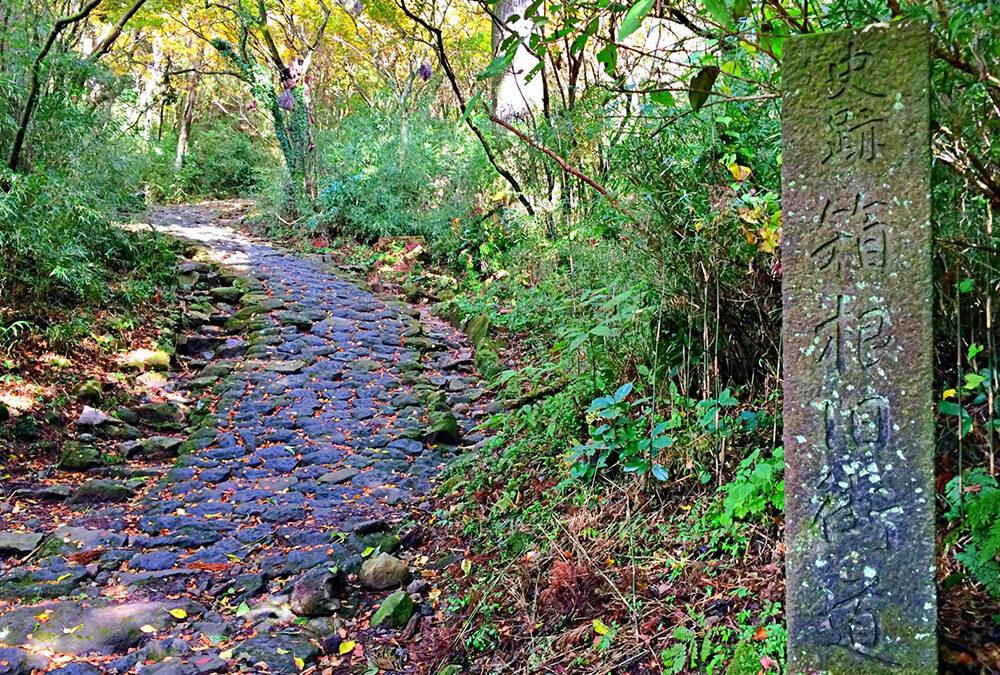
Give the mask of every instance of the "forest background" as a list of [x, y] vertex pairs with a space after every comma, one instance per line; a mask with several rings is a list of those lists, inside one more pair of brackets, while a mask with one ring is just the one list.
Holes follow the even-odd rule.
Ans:
[[469, 543], [478, 565], [455, 581], [446, 606], [453, 620], [447, 646], [482, 664], [593, 670], [655, 664], [665, 672], [778, 670], [784, 661], [781, 525], [782, 491], [780, 320], [780, 71], [783, 43], [790, 36], [906, 19], [929, 22], [933, 37], [936, 372], [942, 658], [953, 667], [1000, 668], [1000, 501], [995, 452], [999, 413], [994, 318], [999, 256], [992, 224], [1000, 190], [1000, 18], [993, 3], [962, 0], [904, 1], [596, 0], [367, 0], [335, 4], [312, 0], [133, 1], [109, 0], [3, 0], [0, 9], [0, 354], [0, 416], [15, 418], [7, 439], [46, 417], [59, 395], [23, 396], [31, 344], [57, 355], [110, 349], [117, 337], [142, 323], [144, 308], [171, 305], [176, 278], [172, 245], [151, 232], [119, 227], [147, 205], [244, 196], [257, 200], [249, 225], [300, 250], [334, 254], [345, 269], [434, 310], [470, 334], [479, 367], [507, 407], [491, 420], [492, 441], [460, 461], [443, 484], [437, 524]]

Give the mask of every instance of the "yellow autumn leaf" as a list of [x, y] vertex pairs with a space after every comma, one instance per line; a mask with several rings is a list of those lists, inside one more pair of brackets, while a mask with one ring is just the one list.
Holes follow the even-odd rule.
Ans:
[[741, 182], [748, 178], [751, 173], [751, 169], [748, 167], [742, 166], [734, 162], [727, 166], [729, 172], [733, 175], [734, 179]]
[[593, 627], [596, 634], [602, 636], [606, 635], [610, 632], [610, 628], [599, 619], [593, 619]]
[[140, 631], [147, 634], [154, 633], [158, 630], [156, 628], [148, 624], [139, 627]]
[[956, 389], [952, 388], [944, 391], [942, 395], [942, 400], [947, 400], [947, 399], [955, 397], [957, 392]]
[[467, 576], [470, 574], [472, 567], [472, 562], [467, 559], [463, 559], [461, 564], [461, 568], [465, 576]]
[[289, 650], [281, 648], [277, 648], [276, 651], [277, 654], [282, 655], [289, 653]]
[[299, 670], [303, 670], [305, 667], [305, 663], [303, 659], [297, 656], [293, 658], [293, 659], [296, 666]]
[[61, 575], [56, 579], [55, 583], [59, 583], [73, 575], [69, 574], [71, 573], [68, 573]]
[[229, 660], [233, 658], [233, 649], [230, 649], [219, 652], [219, 658], [223, 660]]
[[39, 621], [43, 623], [47, 622], [49, 619], [49, 615], [48, 613], [43, 611], [43, 612], [38, 615], [34, 617]]
[[350, 653], [355, 648], [356, 642], [352, 640], [346, 640], [341, 643], [338, 649], [339, 655], [344, 655]]
[[180, 608], [174, 608], [167, 610], [170, 615], [179, 620], [187, 619], [187, 613], [184, 609]]
[[83, 627], [83, 624], [78, 624], [78, 625], [71, 627], [64, 628], [63, 631], [64, 634], [72, 634], [79, 630], [79, 629]]

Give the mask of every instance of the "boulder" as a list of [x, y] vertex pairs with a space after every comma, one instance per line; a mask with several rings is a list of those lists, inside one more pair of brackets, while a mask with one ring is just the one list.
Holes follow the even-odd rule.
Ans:
[[445, 412], [433, 412], [428, 415], [429, 420], [426, 430], [426, 438], [431, 441], [452, 444], [458, 443], [460, 439], [460, 432], [457, 419], [453, 413], [447, 411]]
[[148, 638], [142, 627], [148, 625], [162, 631], [176, 620], [165, 610], [179, 606], [177, 602], [139, 602], [88, 607], [76, 602], [67, 601], [48, 604], [43, 607], [50, 618], [41, 631], [36, 616], [41, 611], [39, 606], [28, 606], [17, 608], [0, 617], [0, 634], [5, 635], [4, 642], [13, 645], [30, 644], [35, 649], [74, 655], [124, 653]]
[[103, 394], [103, 386], [100, 380], [96, 379], [89, 379], [77, 385], [73, 390], [73, 394], [80, 399], [96, 402], [101, 401]]
[[393, 628], [401, 628], [405, 626], [413, 614], [415, 609], [414, 601], [406, 591], [400, 590], [387, 597], [373, 616], [369, 624], [373, 627], [384, 625]]
[[48, 659], [42, 655], [31, 653], [16, 647], [2, 647], [0, 651], [0, 675], [28, 675], [45, 670], [48, 664]]
[[178, 286], [184, 290], [190, 290], [194, 288], [201, 276], [199, 272], [195, 270], [193, 270], [186, 272], [180, 272], [177, 277]]
[[145, 422], [155, 424], [171, 422], [182, 422], [186, 419], [186, 415], [181, 405], [175, 402], [167, 401], [166, 402], [145, 404], [139, 407], [136, 411], [140, 419]]
[[290, 598], [290, 604], [292, 611], [299, 616], [314, 617], [326, 616], [332, 614], [339, 606], [338, 597], [344, 587], [344, 579], [342, 574], [332, 572], [325, 568], [321, 567], [309, 571], [304, 574], [294, 583]]
[[84, 504], [126, 501], [133, 496], [134, 490], [124, 482], [107, 479], [92, 479], [82, 484], [66, 503], [73, 504]]
[[82, 472], [94, 468], [105, 466], [107, 462], [105, 456], [92, 446], [71, 442], [67, 442], [57, 465], [60, 470]]
[[136, 370], [165, 370], [169, 369], [171, 358], [167, 352], [161, 350], [143, 349], [137, 349], [124, 355], [121, 359], [121, 363], [124, 367]]
[[118, 423], [119, 420], [95, 408], [88, 406], [84, 406], [76, 423], [78, 427], [95, 427], [110, 423]]
[[408, 568], [401, 560], [387, 553], [383, 552], [363, 563], [359, 575], [362, 585], [372, 590], [384, 590], [401, 587], [409, 583], [412, 577]]
[[489, 316], [485, 314], [481, 314], [470, 318], [466, 321], [463, 328], [471, 343], [478, 348], [486, 341], [491, 325], [491, 320]]
[[229, 303], [233, 303], [240, 299], [244, 295], [244, 291], [240, 288], [233, 286], [222, 286], [213, 288], [209, 291], [213, 298]]
[[31, 553], [38, 546], [46, 536], [44, 533], [30, 532], [0, 532], [0, 555], [23, 554]]

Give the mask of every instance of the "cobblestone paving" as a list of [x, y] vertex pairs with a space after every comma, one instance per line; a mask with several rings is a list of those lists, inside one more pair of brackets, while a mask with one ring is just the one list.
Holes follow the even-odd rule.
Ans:
[[[437, 323], [422, 322], [414, 308], [378, 298], [328, 272], [329, 263], [289, 254], [245, 237], [219, 223], [213, 209], [190, 207], [165, 210], [153, 219], [160, 230], [200, 243], [214, 260], [241, 274], [234, 284], [204, 288], [187, 309], [195, 325], [179, 348], [195, 370], [172, 394], [136, 410], [145, 439], [103, 441], [119, 449], [165, 449], [179, 456], [159, 482], [151, 479], [131, 503], [109, 499], [110, 488], [76, 501], [87, 505], [47, 539], [24, 565], [8, 563], [0, 587], [11, 608], [0, 620], [0, 673], [29, 673], [51, 657], [49, 668], [67, 663], [59, 673], [115, 673], [300, 672], [337, 640], [338, 615], [351, 613], [350, 586], [362, 564], [362, 553], [405, 555], [406, 544], [394, 532], [415, 506], [431, 495], [433, 479], [458, 446], [479, 440], [471, 431], [483, 407], [467, 351], [459, 348], [456, 335]], [[141, 470], [121, 480], [95, 478], [130, 490], [142, 484]], [[190, 277], [211, 277], [209, 266], [194, 261], [181, 268]], [[229, 302], [232, 316], [212, 317], [206, 312]]]

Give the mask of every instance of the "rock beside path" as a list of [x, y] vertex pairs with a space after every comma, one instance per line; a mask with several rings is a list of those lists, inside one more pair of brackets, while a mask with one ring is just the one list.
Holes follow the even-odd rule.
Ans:
[[409, 583], [412, 576], [407, 566], [399, 559], [387, 553], [383, 552], [371, 559], [364, 562], [361, 568], [359, 576], [361, 583], [367, 588], [375, 590], [383, 590], [401, 587]]

